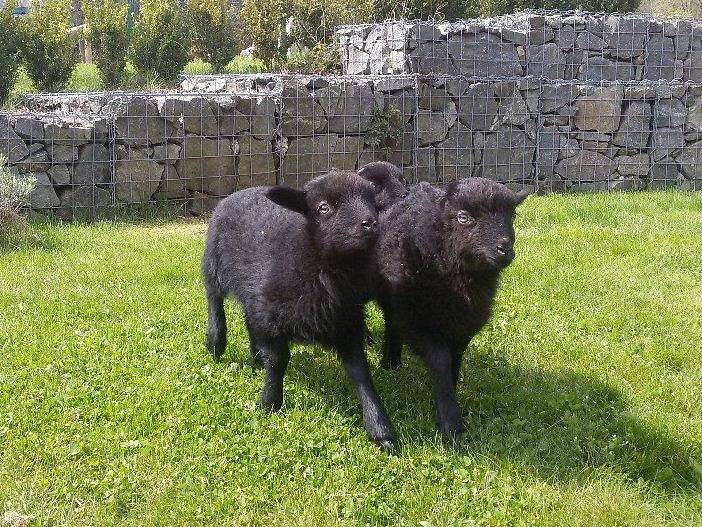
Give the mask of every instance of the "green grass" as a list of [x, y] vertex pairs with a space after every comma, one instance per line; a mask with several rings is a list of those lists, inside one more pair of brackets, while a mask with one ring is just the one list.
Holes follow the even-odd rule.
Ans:
[[[517, 218], [517, 259], [504, 275], [493, 317], [466, 355], [459, 395], [468, 432], [458, 447], [443, 444], [435, 432], [427, 374], [409, 353], [400, 372], [387, 372], [378, 368], [378, 349], [369, 351], [376, 383], [400, 434], [402, 448], [389, 458], [366, 440], [355, 396], [332, 353], [306, 346], [295, 348], [285, 384], [286, 404], [280, 413], [268, 416], [255, 407], [263, 375], [251, 370], [241, 312], [229, 304], [230, 343], [225, 361], [214, 365], [203, 347], [205, 309], [198, 267], [206, 224], [177, 219], [64, 225], [32, 224], [37, 236], [0, 255], [0, 510], [30, 515], [32, 525], [75, 526], [231, 525], [590, 526], [702, 526], [702, 264], [702, 194], [643, 193], [529, 198]], [[381, 336], [380, 314], [373, 309], [370, 329]]]

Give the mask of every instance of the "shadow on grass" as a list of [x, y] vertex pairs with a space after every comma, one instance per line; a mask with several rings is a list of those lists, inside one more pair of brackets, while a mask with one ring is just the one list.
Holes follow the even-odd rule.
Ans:
[[[702, 476], [699, 472], [700, 452], [686, 447], [666, 434], [631, 415], [626, 398], [612, 387], [584, 375], [570, 372], [556, 372], [525, 368], [510, 362], [503, 356], [470, 349], [466, 354], [458, 394], [467, 428], [462, 443], [456, 447], [517, 462], [543, 479], [555, 478], [561, 480], [585, 477], [594, 469], [607, 468], [632, 480], [642, 480], [666, 492], [698, 494], [702, 489]], [[395, 372], [374, 368], [373, 375], [377, 388], [405, 444], [424, 449], [437, 448], [433, 416], [433, 404], [428, 376], [420, 361], [406, 352], [403, 368]], [[294, 351], [286, 378], [286, 391], [292, 383], [304, 386], [333, 406], [356, 418], [361, 428], [360, 407], [339, 363], [331, 352], [305, 347]], [[248, 354], [232, 357], [234, 361], [250, 364]]]

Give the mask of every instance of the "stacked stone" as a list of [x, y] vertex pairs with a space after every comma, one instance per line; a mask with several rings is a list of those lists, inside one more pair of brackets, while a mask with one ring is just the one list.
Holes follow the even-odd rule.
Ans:
[[527, 12], [505, 17], [439, 23], [395, 21], [378, 24], [343, 26], [336, 31], [340, 45], [343, 71], [348, 74], [391, 74], [410, 73], [455, 75], [486, 78], [511, 77], [540, 77], [556, 80], [606, 81], [665, 80], [702, 82], [702, 21], [682, 20], [658, 20], [646, 15], [569, 14], [538, 14]]
[[115, 93], [90, 96], [57, 95], [29, 97], [25, 102], [36, 109], [50, 109], [61, 113], [89, 109], [99, 112], [113, 124], [110, 140], [115, 154], [112, 165], [106, 158], [105, 185], [112, 190], [116, 204], [130, 204], [164, 200], [186, 201], [193, 212], [209, 211], [219, 199], [239, 189], [252, 186], [276, 184], [279, 167], [278, 158], [273, 149], [277, 124], [275, 98], [266, 95], [256, 96], [221, 95], [153, 94], [135, 95]]
[[7, 158], [11, 171], [20, 177], [35, 177], [36, 187], [29, 197], [29, 206], [36, 210], [56, 209], [61, 216], [69, 216], [75, 211], [91, 213], [97, 209], [112, 205], [112, 167], [109, 143], [109, 119], [99, 116], [62, 116], [43, 114], [24, 113], [20, 114], [0, 114], [0, 153]]

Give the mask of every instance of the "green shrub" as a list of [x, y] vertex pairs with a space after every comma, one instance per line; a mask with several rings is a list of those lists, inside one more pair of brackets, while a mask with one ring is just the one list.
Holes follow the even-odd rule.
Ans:
[[129, 37], [127, 27], [127, 20], [128, 4], [122, 0], [83, 0], [83, 9], [86, 25], [86, 37], [91, 46], [94, 60], [100, 70], [104, 86], [108, 88], [113, 88], [120, 85], [124, 77], [124, 70], [126, 63], [126, 56], [129, 45]]
[[7, 100], [18, 76], [19, 62], [19, 32], [16, 20], [13, 16], [12, 12], [15, 6], [15, 2], [11, 0], [4, 8], [0, 8], [0, 33], [3, 37], [0, 41], [0, 106]]
[[187, 63], [191, 40], [191, 28], [184, 9], [182, 9], [178, 0], [142, 0], [139, 14], [133, 28], [131, 52], [131, 59], [139, 72], [146, 77], [148, 82], [152, 82], [154, 78], [171, 83], [182, 70]]
[[365, 137], [365, 143], [379, 152], [388, 155], [399, 147], [403, 131], [403, 119], [400, 110], [394, 106], [388, 106], [384, 108], [375, 107], [373, 119]]
[[189, 0], [187, 4], [187, 12], [193, 28], [193, 49], [195, 56], [212, 65], [215, 71], [221, 71], [236, 55], [236, 22], [235, 13], [227, 0]]
[[246, 37], [246, 43], [254, 45], [254, 56], [264, 62], [269, 69], [277, 61], [282, 60], [284, 50], [281, 44], [284, 24], [289, 10], [287, 4], [284, 0], [244, 0], [239, 16], [242, 27], [241, 35]]
[[571, 10], [580, 9], [595, 12], [634, 12], [642, 0], [477, 0], [473, 1], [467, 0], [465, 14], [467, 16], [487, 16], [503, 14], [525, 9], [550, 9]]
[[306, 48], [292, 53], [288, 56], [283, 67], [287, 71], [293, 73], [324, 74], [340, 72], [341, 68], [339, 53], [334, 46], [321, 43], [318, 43], [310, 49]]
[[64, 88], [78, 60], [77, 49], [77, 35], [67, 33], [71, 26], [72, 0], [47, 0], [42, 3], [37, 2], [28, 14], [22, 20], [20, 24], [22, 37], [20, 43], [21, 54], [30, 77], [37, 88], [43, 91], [59, 91]]
[[224, 67], [223, 72], [226, 73], [260, 73], [266, 71], [266, 65], [262, 60], [245, 56], [237, 56]]
[[[375, 20], [383, 20], [389, 18], [424, 19], [424, 20], [433, 18], [454, 20], [463, 17], [466, 10], [466, 0], [375, 0], [373, 10], [373, 16]], [[474, 4], [475, 2], [467, 0], [467, 4]]]

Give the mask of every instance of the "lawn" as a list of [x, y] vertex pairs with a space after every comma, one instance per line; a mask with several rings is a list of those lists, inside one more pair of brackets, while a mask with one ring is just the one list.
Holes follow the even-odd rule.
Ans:
[[[32, 224], [35, 236], [21, 246], [0, 252], [0, 509], [30, 516], [32, 525], [72, 526], [279, 525], [542, 526], [702, 526], [702, 228], [702, 193], [640, 193], [529, 198], [517, 219], [517, 258], [504, 276], [493, 318], [468, 351], [459, 392], [468, 432], [460, 446], [444, 445], [434, 430], [430, 390], [424, 369], [409, 353], [400, 372], [379, 369], [377, 348], [369, 351], [376, 383], [400, 434], [401, 450], [389, 457], [367, 441], [355, 396], [332, 353], [306, 346], [295, 348], [285, 384], [286, 402], [282, 412], [269, 416], [256, 408], [263, 373], [251, 369], [241, 312], [229, 304], [230, 344], [224, 362], [214, 364], [204, 349], [205, 308], [198, 268], [206, 223], [178, 218], [89, 224]], [[371, 329], [379, 338], [383, 328], [377, 311], [371, 310]]]

